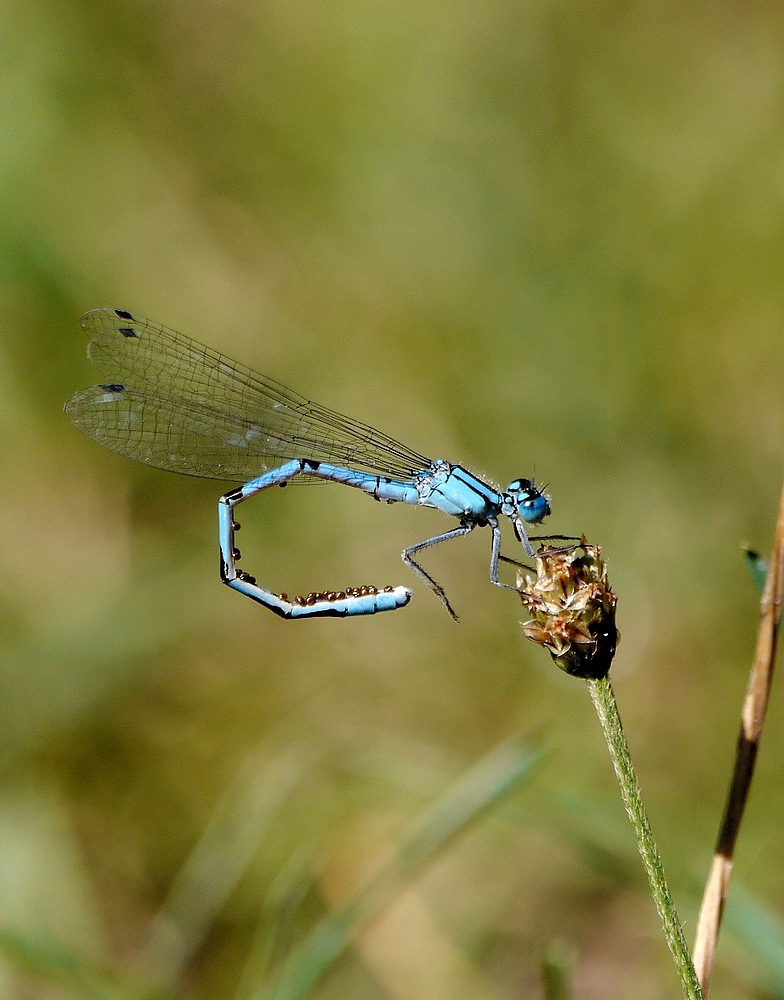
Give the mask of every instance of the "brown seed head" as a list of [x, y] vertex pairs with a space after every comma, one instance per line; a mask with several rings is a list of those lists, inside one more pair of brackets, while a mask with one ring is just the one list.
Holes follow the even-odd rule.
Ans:
[[615, 622], [616, 596], [608, 586], [606, 566], [598, 546], [589, 545], [583, 536], [581, 543], [565, 549], [542, 546], [536, 555], [536, 571], [519, 570], [517, 584], [523, 605], [531, 615], [531, 620], [522, 624], [526, 637], [548, 649], [557, 665], [570, 675], [595, 679], [603, 677], [608, 673], [620, 637]]

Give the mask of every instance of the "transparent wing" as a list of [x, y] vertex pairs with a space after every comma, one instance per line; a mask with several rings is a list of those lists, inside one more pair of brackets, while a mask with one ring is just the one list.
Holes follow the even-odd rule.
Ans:
[[406, 479], [430, 461], [370, 426], [327, 409], [197, 343], [159, 325], [121, 310], [95, 309], [82, 316], [81, 325], [91, 339], [87, 353], [106, 383], [77, 392], [66, 404], [66, 416], [91, 439], [122, 455], [158, 468], [206, 478], [246, 481], [291, 458], [309, 458], [368, 472]]

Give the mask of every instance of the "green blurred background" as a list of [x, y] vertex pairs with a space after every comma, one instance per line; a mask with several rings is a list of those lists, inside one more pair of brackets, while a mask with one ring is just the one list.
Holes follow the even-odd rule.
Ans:
[[[361, 620], [285, 623], [219, 585], [215, 507], [222, 485], [149, 470], [102, 451], [68, 425], [61, 408], [70, 393], [95, 381], [77, 318], [95, 305], [122, 307], [165, 323], [431, 455], [458, 461], [500, 483], [531, 474], [550, 484], [553, 532], [585, 533], [608, 557], [623, 639], [612, 675], [643, 790], [689, 939], [724, 800], [756, 625], [757, 595], [743, 566], [740, 544], [769, 548], [784, 462], [784, 9], [773, 3], [373, 3], [362, 0], [179, 2], [6, 0], [0, 18], [0, 334], [2, 656], [0, 838], [0, 997], [179, 996], [259, 997], [308, 930], [346, 904], [420, 814], [499, 743], [548, 750], [532, 776], [429, 864], [317, 981], [313, 996], [388, 1000], [542, 998], [540, 962], [554, 947], [570, 954], [578, 1000], [679, 996], [586, 691], [522, 638], [520, 604], [489, 584], [487, 531], [426, 555], [462, 619], [459, 627], [398, 561], [402, 548], [451, 526], [439, 513], [380, 506], [339, 487], [277, 491], [243, 510], [244, 565], [270, 587], [293, 592], [368, 583], [413, 585], [416, 597], [404, 612]], [[737, 862], [738, 888], [712, 989], [715, 998], [784, 996], [782, 714], [775, 691]]]

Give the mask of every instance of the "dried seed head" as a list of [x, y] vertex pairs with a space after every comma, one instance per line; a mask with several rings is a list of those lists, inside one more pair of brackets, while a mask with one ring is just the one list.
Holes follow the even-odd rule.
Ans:
[[588, 544], [584, 536], [580, 543], [566, 549], [542, 546], [536, 555], [536, 571], [519, 569], [517, 583], [523, 605], [533, 618], [522, 626], [527, 637], [548, 649], [557, 665], [567, 673], [578, 677], [597, 679], [605, 676], [609, 671], [619, 638], [615, 622], [616, 596], [609, 587], [605, 562], [601, 558], [601, 548]]

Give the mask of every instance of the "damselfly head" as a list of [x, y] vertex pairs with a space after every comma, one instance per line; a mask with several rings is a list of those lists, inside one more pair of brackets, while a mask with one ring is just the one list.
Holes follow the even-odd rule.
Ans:
[[511, 482], [507, 488], [506, 493], [512, 503], [516, 508], [521, 518], [526, 522], [536, 524], [540, 522], [551, 513], [549, 498], [542, 488], [538, 487], [532, 480], [522, 478]]

